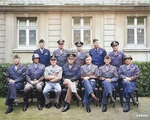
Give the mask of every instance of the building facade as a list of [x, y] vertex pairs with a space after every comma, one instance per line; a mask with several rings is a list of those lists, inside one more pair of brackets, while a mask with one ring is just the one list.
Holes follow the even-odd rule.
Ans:
[[83, 50], [87, 52], [92, 48], [92, 40], [95, 38], [100, 40], [100, 46], [105, 49], [108, 53], [112, 51], [110, 44], [114, 39], [120, 42], [119, 50], [132, 55], [135, 62], [136, 61], [150, 61], [150, 4], [150, 0], [0, 0], [0, 63], [9, 63], [13, 61], [13, 55], [18, 54], [21, 58], [22, 63], [32, 62], [31, 57], [34, 50], [38, 48], [38, 42], [41, 38], [45, 40], [45, 47], [50, 50], [51, 53], [58, 48], [57, 44], [57, 40], [61, 38], [65, 40], [64, 48], [69, 50], [74, 52], [75, 48], [74, 42], [79, 41], [83, 41], [84, 43]]

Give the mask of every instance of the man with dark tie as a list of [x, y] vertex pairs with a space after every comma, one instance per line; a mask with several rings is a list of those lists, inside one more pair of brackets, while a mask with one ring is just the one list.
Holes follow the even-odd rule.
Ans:
[[99, 43], [98, 39], [95, 39], [93, 40], [94, 48], [89, 51], [89, 54], [92, 58], [92, 64], [94, 64], [98, 66], [99, 67], [103, 65], [104, 65], [104, 58], [106, 55], [107, 54], [105, 50], [99, 47]]
[[138, 107], [138, 102], [135, 100], [134, 95], [134, 91], [136, 87], [137, 83], [137, 80], [139, 76], [139, 69], [135, 64], [134, 66], [131, 62], [132, 60], [132, 56], [130, 55], [125, 55], [124, 59], [125, 63], [125, 64], [120, 66], [118, 73], [119, 74], [119, 78], [122, 79], [122, 84], [121, 82], [124, 92], [123, 90], [123, 95], [126, 100], [123, 110], [123, 112], [128, 112], [130, 109], [130, 98], [132, 98], [133, 104]]
[[40, 48], [34, 51], [34, 53], [38, 54], [40, 58], [39, 63], [46, 65], [44, 66], [46, 67], [50, 65], [50, 51], [48, 49], [44, 48], [45, 44], [45, 42], [42, 38], [39, 42], [39, 44]]
[[53, 55], [57, 57], [57, 65], [62, 67], [62, 66], [66, 64], [67, 60], [67, 57], [68, 51], [63, 48], [64, 44], [65, 41], [62, 39], [61, 39], [57, 41], [58, 45], [59, 48], [53, 52]]
[[76, 58], [74, 62], [76, 62], [74, 63], [78, 65], [81, 66], [85, 64], [85, 60], [86, 54], [87, 53], [83, 52], [82, 51], [83, 42], [76, 42], [75, 44], [77, 49], [77, 53], [74, 54], [76, 54]]
[[110, 65], [111, 59], [109, 55], [106, 55], [104, 59], [105, 65], [104, 65], [100, 67], [99, 68], [99, 78], [102, 82], [102, 86], [104, 87], [103, 92], [103, 97], [102, 101], [103, 105], [102, 112], [106, 112], [107, 110], [107, 106], [109, 96], [110, 97], [112, 101], [112, 102], [116, 102], [115, 101], [112, 95], [112, 90], [116, 87], [116, 83], [118, 79], [118, 75], [117, 70], [115, 66]]
[[[109, 53], [109, 55], [111, 58], [111, 63], [110, 64], [116, 67], [118, 73], [119, 70], [119, 67], [123, 64], [124, 60], [124, 53], [120, 51], [118, 51], [119, 42], [117, 41], [112, 41], [111, 44], [110, 44], [113, 50], [113, 51]], [[118, 84], [120, 92], [120, 99], [121, 107], [123, 107], [122, 103], [123, 101], [123, 90], [121, 84], [121, 79], [118, 79]]]
[[5, 114], [10, 113], [13, 111], [13, 102], [17, 99], [16, 94], [18, 90], [23, 89], [24, 85], [25, 76], [26, 68], [20, 65], [20, 57], [17, 55], [15, 55], [14, 58], [14, 65], [8, 68], [6, 74], [6, 79], [7, 81], [9, 86], [8, 87], [8, 91], [7, 98], [5, 103], [8, 107], [7, 112], [6, 110]]

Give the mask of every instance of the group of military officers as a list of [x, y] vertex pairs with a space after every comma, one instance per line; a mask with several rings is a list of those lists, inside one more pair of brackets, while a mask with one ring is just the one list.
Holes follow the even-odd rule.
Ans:
[[[20, 57], [17, 55], [14, 56], [14, 65], [8, 68], [6, 74], [6, 79], [9, 84], [8, 91], [7, 99], [5, 104], [9, 106], [5, 114], [13, 112], [13, 104], [18, 102], [16, 96], [17, 91], [24, 88], [24, 102], [23, 111], [26, 111], [28, 107], [28, 97], [31, 90], [35, 88], [37, 91], [38, 110], [42, 110], [43, 106], [42, 95], [44, 95], [45, 101], [45, 106], [48, 110], [52, 106], [52, 102], [50, 100], [50, 92], [53, 88], [55, 92], [55, 100], [54, 105], [58, 110], [60, 107], [59, 99], [61, 94], [61, 87], [60, 83], [61, 79], [64, 87], [68, 88], [67, 93], [64, 102], [64, 106], [61, 112], [64, 112], [70, 109], [70, 105], [72, 98], [72, 93], [74, 93], [78, 101], [82, 101], [82, 98], [78, 95], [77, 91], [77, 87], [78, 81], [82, 81], [81, 82], [85, 90], [85, 94], [83, 99], [83, 103], [86, 104], [86, 110], [88, 113], [91, 112], [90, 105], [91, 98], [96, 102], [100, 101], [94, 94], [93, 90], [96, 86], [98, 81], [102, 82], [103, 92], [102, 104], [103, 102], [102, 112], [106, 112], [107, 108], [108, 98], [111, 98], [112, 102], [116, 102], [115, 101], [112, 95], [112, 91], [118, 84], [120, 91], [120, 103], [123, 108], [123, 112], [128, 112], [130, 109], [130, 98], [132, 98], [134, 105], [138, 107], [138, 102], [134, 98], [133, 92], [136, 87], [137, 78], [139, 77], [139, 70], [137, 66], [131, 63], [132, 59], [132, 55], [126, 55], [117, 49], [120, 42], [114, 41], [111, 44], [113, 51], [107, 55], [106, 51], [99, 47], [99, 43], [98, 39], [94, 39], [93, 42], [94, 48], [90, 50], [88, 55], [82, 51], [83, 42], [76, 42], [75, 44], [77, 49], [77, 53], [70, 53], [63, 48], [65, 41], [61, 39], [57, 41], [59, 48], [53, 52], [52, 57], [49, 50], [44, 48], [45, 41], [42, 38], [39, 42], [40, 48], [35, 51], [32, 57], [33, 64], [28, 65], [27, 68], [20, 65]], [[25, 87], [24, 85], [24, 81], [26, 81]], [[126, 101], [123, 100], [124, 97]]]

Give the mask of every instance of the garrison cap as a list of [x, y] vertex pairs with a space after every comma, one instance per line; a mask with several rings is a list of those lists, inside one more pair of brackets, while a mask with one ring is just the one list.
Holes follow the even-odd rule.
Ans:
[[50, 60], [57, 60], [57, 57], [53, 55], [50, 57]]
[[85, 57], [86, 60], [88, 58], [91, 57], [88, 53]]
[[120, 45], [119, 44], [119, 42], [117, 41], [112, 41], [111, 45], [110, 43], [111, 47], [116, 46]]
[[14, 59], [20, 58], [18, 55], [16, 55], [15, 54]]
[[79, 41], [81, 42], [76, 42], [75, 44], [77, 47], [81, 47], [83, 44], [83, 42]]
[[110, 59], [112, 58], [108, 55], [107, 55], [103, 58], [106, 59]]

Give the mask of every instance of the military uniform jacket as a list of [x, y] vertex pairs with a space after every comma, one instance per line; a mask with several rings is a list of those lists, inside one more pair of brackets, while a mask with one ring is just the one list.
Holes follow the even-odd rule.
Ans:
[[43, 53], [41, 53], [40, 49], [35, 50], [34, 53], [35, 55], [35, 53], [39, 55], [40, 59], [40, 61], [38, 61], [46, 66], [49, 66], [50, 64], [50, 51], [49, 50], [44, 48]]
[[89, 52], [89, 54], [92, 58], [92, 63], [98, 66], [99, 67], [103, 65], [104, 65], [104, 58], [106, 55], [106, 51], [104, 49], [100, 48], [98, 48], [97, 52], [94, 47], [93, 50], [92, 48]]
[[97, 78], [99, 75], [99, 71], [97, 66], [93, 64], [90, 65], [90, 69], [86, 63], [85, 65], [81, 66], [81, 77], [89, 77], [95, 75]]
[[54, 74], [55, 72], [57, 75], [58, 76], [54, 79], [60, 78], [61, 80], [62, 76], [62, 67], [61, 67], [57, 65], [56, 64], [53, 68], [52, 64], [51, 66], [49, 66], [45, 68], [44, 77], [50, 76]]
[[136, 82], [136, 81], [139, 76], [139, 69], [136, 65], [130, 64], [129, 68], [128, 69], [126, 64], [122, 65], [121, 65], [118, 72], [119, 76], [119, 78], [124, 79], [126, 78], [124, 77], [130, 77], [132, 81]]
[[70, 79], [71, 81], [75, 81], [80, 79], [80, 66], [76, 65], [78, 64], [73, 63], [72, 67], [70, 70], [69, 65], [67, 62], [63, 67], [63, 75], [64, 79]]
[[58, 49], [54, 51], [53, 54], [53, 55], [57, 57], [57, 65], [62, 67], [64, 64], [65, 66], [65, 64], [67, 61], [67, 57], [68, 51], [64, 49], [62, 50], [62, 54], [59, 49]]
[[16, 71], [15, 69], [15, 65], [12, 66], [8, 68], [6, 73], [6, 77], [10, 77], [8, 78], [15, 80], [16, 83], [20, 83], [24, 84], [26, 69], [24, 66], [19, 65]]
[[123, 64], [124, 58], [124, 53], [120, 52], [122, 51], [117, 51], [116, 55], [114, 52], [110, 52], [109, 55], [111, 58], [111, 65], [115, 66], [117, 69], [118, 72], [120, 66]]
[[34, 64], [31, 64], [27, 66], [26, 75], [26, 80], [30, 83], [31, 80], [37, 79], [37, 80], [44, 75], [45, 67], [43, 64], [39, 63], [38, 63], [36, 68]]
[[85, 61], [86, 53], [82, 52], [80, 52], [79, 57], [77, 52], [76, 54], [76, 58], [74, 62], [76, 64], [80, 66], [84, 65], [85, 63]]
[[102, 77], [106, 78], [107, 80], [107, 78], [111, 79], [112, 82], [114, 82], [118, 80], [118, 74], [115, 66], [110, 65], [109, 64], [108, 69], [106, 65], [101, 66], [103, 67], [99, 67], [99, 76]]

